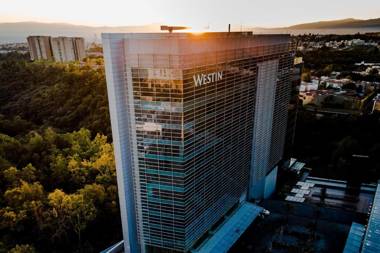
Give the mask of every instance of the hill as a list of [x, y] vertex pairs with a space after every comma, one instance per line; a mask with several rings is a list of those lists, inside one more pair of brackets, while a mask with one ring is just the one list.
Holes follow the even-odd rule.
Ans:
[[[15, 23], [0, 23], [0, 43], [15, 42], [26, 42], [26, 37], [30, 35], [72, 36], [79, 36], [84, 37], [87, 42], [100, 42], [100, 34], [103, 32], [156, 32], [160, 31], [160, 26], [156, 24], [137, 26], [105, 26], [97, 27], [93, 26], [75, 25], [63, 23], [51, 23], [29, 22], [19, 22]], [[362, 20], [349, 18], [347, 19], [299, 24], [287, 27], [271, 28], [247, 27], [244, 28], [259, 33], [290, 33], [294, 34], [305, 33], [336, 34], [348, 34], [372, 32], [380, 32], [380, 18], [374, 19]]]
[[302, 34], [306, 34], [310, 33], [317, 34], [350, 34], [374, 32], [380, 32], [380, 18], [374, 19], [362, 20], [350, 18], [346, 19], [327, 21], [323, 21], [308, 23], [299, 24], [287, 27], [271, 28], [254, 27], [250, 29], [257, 33], [279, 33]]
[[294, 25], [286, 28], [291, 29], [337, 29], [341, 28], [345, 29], [352, 28], [367, 28], [376, 27], [380, 29], [380, 18], [374, 19], [362, 20], [349, 18], [349, 19], [336, 20], [330, 21], [323, 21]]
[[100, 42], [100, 34], [103, 32], [154, 32], [159, 31], [160, 27], [158, 25], [128, 26], [108, 27], [110, 26], [95, 27], [91, 26], [75, 25], [63, 23], [51, 23], [29, 22], [18, 22], [14, 23], [0, 23], [0, 43], [15, 42], [26, 42], [26, 37], [30, 35], [40, 35], [63, 36], [77, 36], [84, 37], [87, 42], [94, 42], [92, 41]]

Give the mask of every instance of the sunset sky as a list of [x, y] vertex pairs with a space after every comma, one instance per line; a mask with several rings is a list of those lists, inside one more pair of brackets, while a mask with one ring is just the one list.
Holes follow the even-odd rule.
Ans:
[[288, 0], [108, 0], [104, 1], [80, 0], [0, 0], [0, 22], [36, 21], [47, 22], [60, 22], [98, 26], [105, 25], [111, 26], [118, 25], [142, 25], [155, 23], [166, 24], [185, 25], [198, 28], [210, 27], [215, 30], [224, 27], [229, 23], [236, 25], [268, 27], [286, 26], [299, 23], [346, 18], [350, 17], [363, 19], [376, 18], [380, 17], [380, 0], [316, 0], [312, 1]]

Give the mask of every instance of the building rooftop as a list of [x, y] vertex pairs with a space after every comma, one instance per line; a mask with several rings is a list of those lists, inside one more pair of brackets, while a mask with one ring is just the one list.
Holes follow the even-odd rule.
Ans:
[[245, 31], [241, 32], [175, 32], [171, 33], [165, 32], [143, 33], [102, 33], [102, 37], [108, 38], [111, 37], [134, 38], [142, 38], [146, 39], [159, 38], [190, 38], [188, 37], [197, 38], [224, 38], [222, 39], [229, 38], [265, 38], [263, 37], [270, 38], [289, 38], [291, 34], [256, 34], [251, 31]]
[[360, 249], [365, 231], [365, 229], [364, 225], [357, 223], [353, 222], [350, 229], [349, 234], [347, 238], [345, 247], [343, 251], [343, 253], [357, 253], [361, 250]]
[[[251, 32], [231, 32], [195, 33], [159, 33], [102, 33], [103, 48], [118, 48], [128, 59], [128, 63], [130, 67], [160, 68], [193, 68], [199, 66], [215, 64], [225, 61], [233, 61], [238, 59], [254, 57], [264, 57], [275, 53], [278, 54], [282, 53], [287, 54], [291, 53], [292, 47], [290, 35], [282, 34], [258, 35]], [[107, 62], [107, 55], [105, 59]]]
[[353, 222], [348, 236], [346, 242], [345, 247], [343, 253], [359, 253], [357, 252], [366, 253], [376, 253], [380, 252], [380, 181], [377, 186], [372, 207], [367, 225], [364, 225]]
[[193, 253], [200, 253], [204, 252], [213, 253], [220, 253], [227, 252], [263, 210], [263, 208], [248, 202], [244, 202], [231, 216], [227, 218], [225, 222], [216, 230], [212, 236], [205, 241], [196, 249], [191, 252]]
[[360, 213], [367, 213], [372, 203], [376, 188], [375, 185], [362, 184], [357, 193], [351, 193], [346, 181], [312, 177], [308, 176], [304, 180], [297, 182], [295, 186], [289, 192], [285, 199], [286, 201], [299, 202], [305, 202], [313, 204], [322, 203], [326, 206], [344, 209], [348, 211], [352, 211]]
[[362, 253], [373, 253], [380, 252], [380, 182], [377, 186], [376, 194], [374, 200], [370, 215], [367, 229], [365, 234], [364, 241], [362, 249]]

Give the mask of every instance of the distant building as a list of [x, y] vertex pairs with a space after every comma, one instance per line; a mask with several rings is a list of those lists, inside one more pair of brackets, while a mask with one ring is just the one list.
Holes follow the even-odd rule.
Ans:
[[52, 49], [50, 40], [50, 36], [29, 36], [27, 39], [29, 47], [30, 54], [31, 60], [50, 60], [50, 61], [54, 60], [52, 52]]
[[300, 92], [300, 96], [303, 97], [303, 104], [307, 110], [310, 110], [315, 112], [319, 112], [337, 114], [335, 113], [343, 114], [347, 114], [358, 115], [364, 113], [368, 113], [372, 111], [373, 103], [373, 98], [375, 97], [375, 93], [371, 90], [367, 91], [364, 95], [354, 90], [346, 90], [336, 91], [332, 89], [328, 89], [326, 90], [321, 90], [305, 92]]
[[365, 43], [365, 41], [360, 39], [354, 39], [350, 41], [347, 43], [351, 46], [357, 46], [364, 45]]
[[376, 112], [380, 112], [380, 94], [378, 94], [373, 100], [373, 104], [374, 102], [373, 106], [372, 113], [376, 111]]
[[61, 62], [80, 61], [85, 57], [85, 46], [84, 39], [79, 37], [61, 37], [39, 36], [30, 36], [26, 39], [28, 40], [29, 49], [31, 57], [31, 60], [45, 60]]
[[4, 44], [0, 44], [0, 54], [5, 54], [13, 52], [16, 52], [22, 54], [26, 54], [29, 52], [29, 48], [27, 43], [6, 43]]
[[75, 61], [79, 61], [83, 59], [86, 55], [85, 54], [85, 46], [84, 39], [79, 37], [58, 37], [54, 38], [51, 38], [51, 40], [53, 55], [55, 61], [64, 62]]
[[312, 80], [312, 82], [311, 83], [305, 82], [301, 82], [301, 85], [299, 85], [299, 92], [306, 92], [311, 91], [318, 90], [319, 85], [318, 82], [314, 82], [317, 80]]

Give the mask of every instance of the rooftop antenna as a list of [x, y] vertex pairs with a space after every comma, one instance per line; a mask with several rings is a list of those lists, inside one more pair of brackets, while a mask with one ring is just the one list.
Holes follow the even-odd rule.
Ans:
[[231, 24], [228, 24], [228, 33], [232, 32], [231, 31]]
[[189, 29], [189, 27], [181, 26], [170, 26], [162, 25], [161, 27], [161, 31], [169, 31], [169, 33], [172, 33], [174, 29], [175, 30], [182, 30]]

